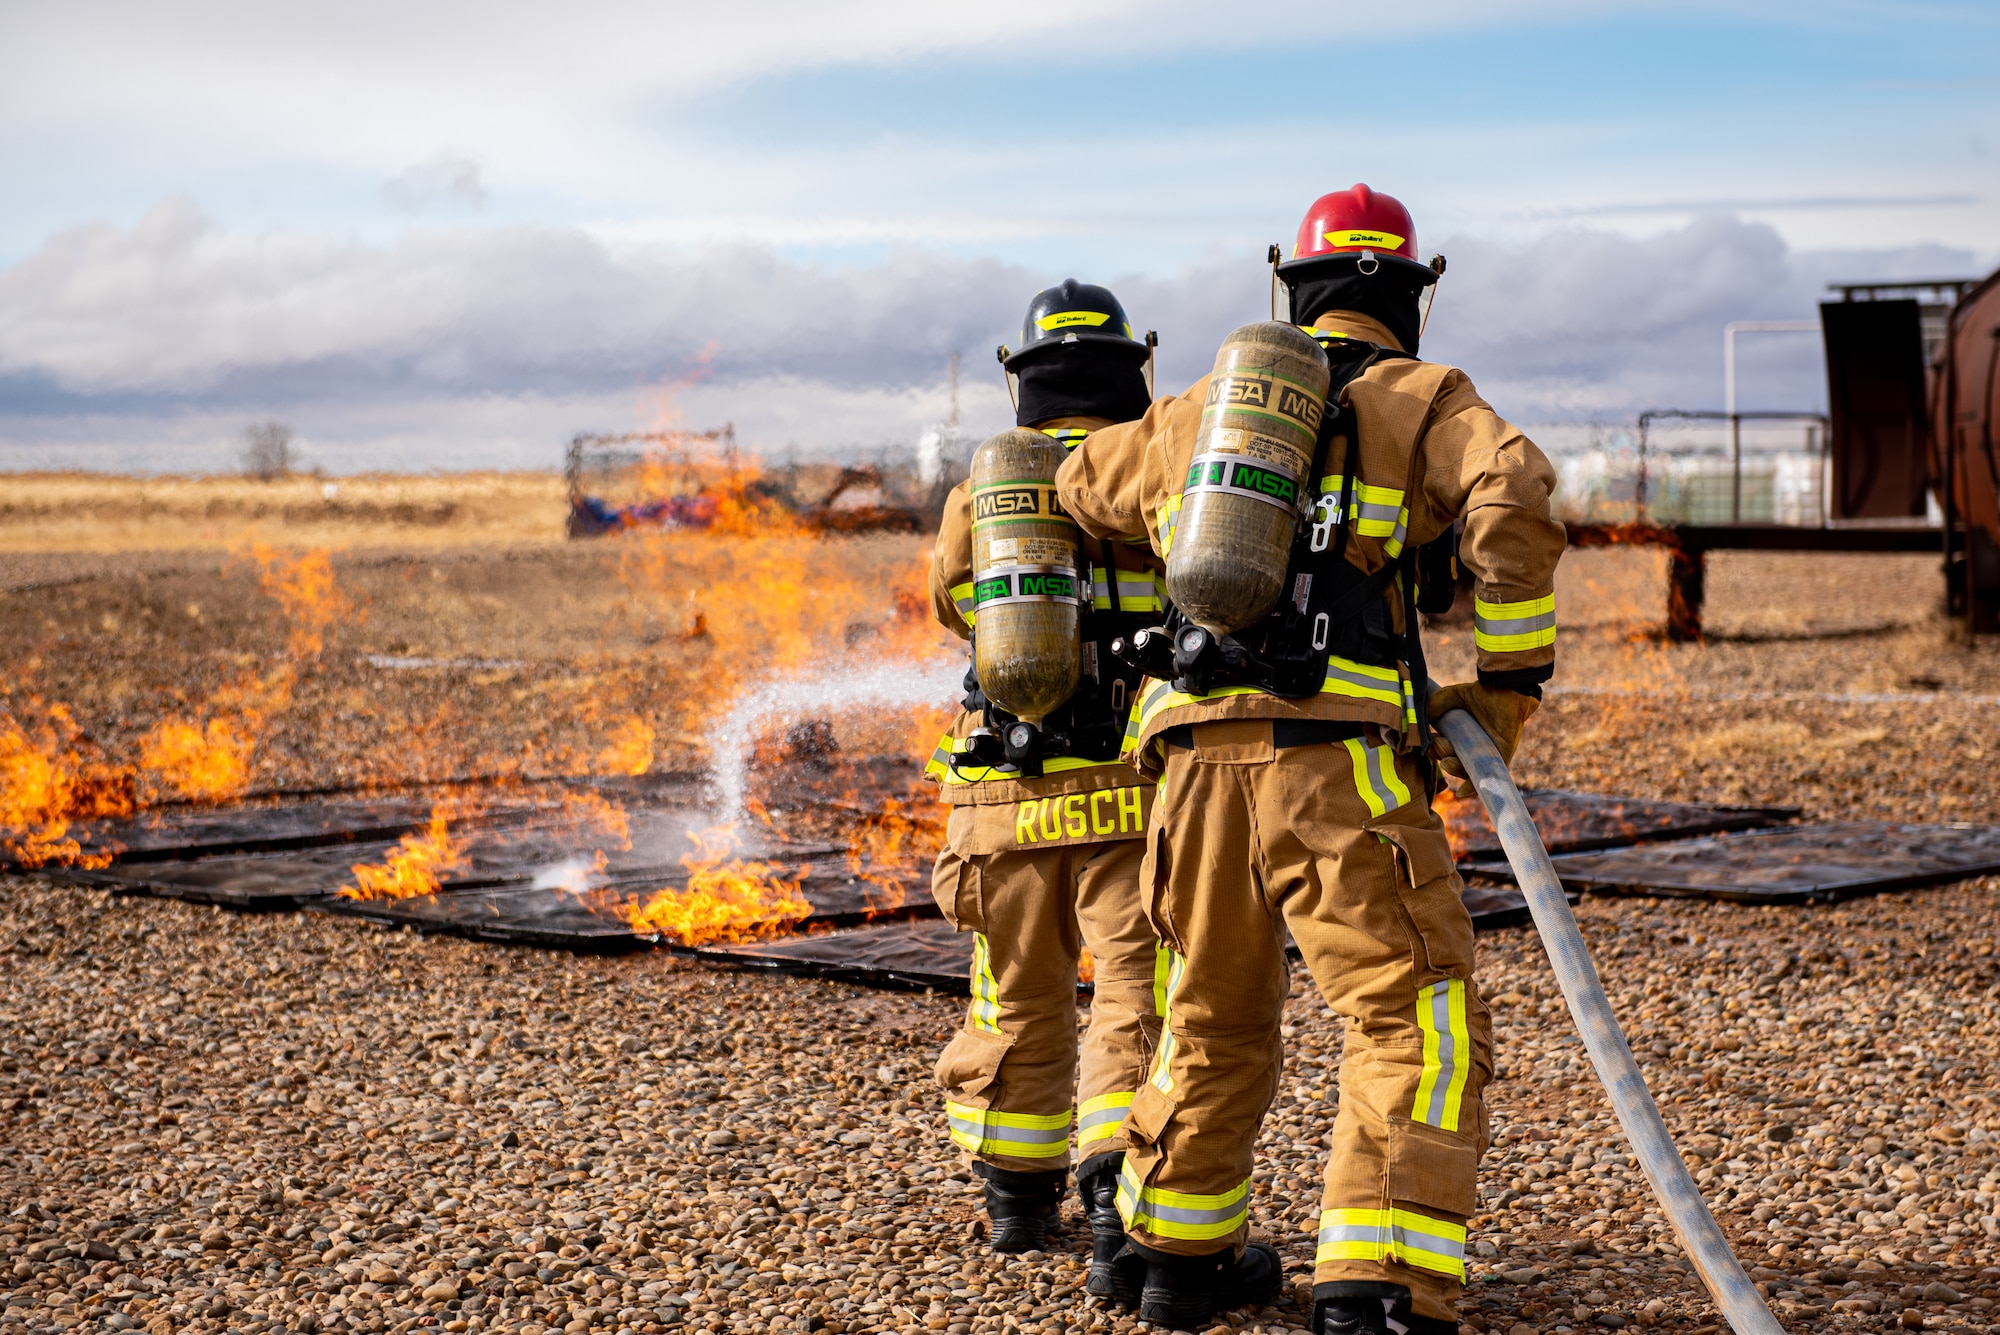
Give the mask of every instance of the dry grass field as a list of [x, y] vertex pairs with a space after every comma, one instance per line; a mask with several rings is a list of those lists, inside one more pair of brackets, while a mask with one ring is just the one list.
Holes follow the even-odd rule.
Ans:
[[[982, 1243], [971, 1179], [944, 1140], [927, 1066], [958, 1020], [958, 1001], [715, 971], [654, 954], [599, 959], [408, 935], [311, 915], [240, 915], [0, 877], [0, 1330], [325, 1331], [1129, 1331], [1132, 1318], [1082, 1300], [1080, 1220], [1050, 1257], [996, 1258]], [[643, 758], [656, 769], [700, 767], [716, 713], [750, 684], [818, 662], [893, 660], [936, 642], [923, 627], [921, 539], [636, 537], [564, 543], [560, 484], [546, 477], [274, 483], [26, 479], [0, 502], [0, 681], [16, 721], [68, 708], [79, 752], [136, 767], [165, 722], [236, 720], [248, 791], [615, 768]], [[1751, 909], [1594, 899], [1579, 910], [1607, 985], [1702, 1186], [1789, 1330], [1993, 1330], [2000, 1293], [2000, 882], [1989, 880], [1824, 909]], [[1559, 589], [1562, 670], [1516, 766], [1525, 780], [1598, 792], [1797, 804], [1814, 816], [2000, 822], [2000, 646], [1956, 644], [1937, 614], [1936, 573], [1923, 558], [1717, 557], [1710, 570], [1709, 644], [1665, 645], [1658, 554], [1598, 549], [1567, 557]], [[1522, 1335], [1634, 1327], [1713, 1335], [1719, 1327], [1628, 1158], [1529, 928], [1482, 937], [1481, 971], [1497, 1012], [1496, 1146], [1485, 1163], [1464, 1329]], [[1287, 1017], [1288, 1065], [1260, 1150], [1253, 1219], [1302, 1284], [1342, 1035], [1300, 974]], [[1294, 1331], [1306, 1321], [1298, 1287], [1285, 1303], [1231, 1317], [1227, 1330]], [[1448, 680], [1467, 670], [1469, 629], [1435, 634], [1433, 672]], [[173, 775], [151, 769], [141, 791], [172, 798]], [[304, 551], [329, 548], [324, 588]]]

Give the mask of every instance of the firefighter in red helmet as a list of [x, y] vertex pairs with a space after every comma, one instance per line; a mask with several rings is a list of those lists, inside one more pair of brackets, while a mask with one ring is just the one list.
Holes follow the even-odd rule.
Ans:
[[[1443, 828], [1430, 803], [1449, 758], [1427, 721], [1450, 707], [1469, 708], [1509, 757], [1554, 665], [1553, 575], [1565, 538], [1549, 509], [1555, 474], [1539, 449], [1483, 401], [1463, 372], [1415, 357], [1442, 262], [1418, 262], [1413, 222], [1400, 202], [1359, 185], [1315, 200], [1276, 279], [1290, 325], [1255, 324], [1233, 333], [1212, 373], [1178, 398], [1158, 398], [1142, 419], [1098, 430], [1057, 471], [1058, 497], [1085, 533], [1113, 541], [1146, 537], [1163, 561], [1175, 612], [1124, 646], [1149, 672], [1127, 735], [1129, 761], [1159, 780], [1142, 884], [1153, 925], [1174, 956], [1160, 1053], [1129, 1111], [1118, 1201], [1134, 1251], [1147, 1262], [1140, 1317], [1196, 1331], [1220, 1309], [1270, 1299], [1282, 1280], [1274, 1252], [1247, 1240], [1253, 1147], [1277, 1085], [1288, 931], [1325, 1000], [1348, 1024], [1317, 1237], [1313, 1335], [1453, 1335], [1478, 1163], [1489, 1139], [1482, 1093], [1491, 1072], [1490, 1017], [1474, 980], [1472, 930]], [[1419, 628], [1418, 550], [1448, 539], [1458, 525], [1458, 556], [1475, 580], [1477, 679], [1428, 696]], [[1246, 570], [1283, 594], [1234, 622], [1196, 603]], [[1310, 403], [1279, 371], [1244, 373], [1261, 347], [1330, 386]], [[1182, 583], [1177, 571], [1198, 569], [1211, 584]], [[1297, 427], [1303, 447], [1278, 439]]]

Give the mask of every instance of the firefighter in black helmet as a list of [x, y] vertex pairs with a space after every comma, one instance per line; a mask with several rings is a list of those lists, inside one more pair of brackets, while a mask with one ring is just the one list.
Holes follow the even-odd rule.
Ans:
[[[1135, 1302], [1144, 1267], [1128, 1268], [1122, 1291], [1115, 1262], [1126, 1241], [1114, 1198], [1125, 1146], [1123, 1120], [1157, 1047], [1167, 968], [1138, 897], [1138, 878], [1153, 787], [1117, 758], [1139, 679], [1107, 650], [1110, 639], [1159, 618], [1159, 563], [1145, 544], [1090, 542], [1076, 553], [1077, 590], [1089, 589], [1080, 641], [1052, 648], [1081, 658], [1081, 684], [1068, 703], [1045, 719], [1042, 750], [1010, 754], [1000, 742], [1013, 720], [982, 694], [970, 672], [965, 707], [925, 768], [953, 809], [933, 891], [947, 919], [974, 936], [972, 1001], [966, 1021], [937, 1062], [952, 1136], [983, 1180], [997, 1251], [1041, 1248], [1058, 1214], [1072, 1156], [1095, 1247], [1088, 1291]], [[1074, 449], [1092, 430], [1142, 416], [1149, 406], [1150, 339], [1137, 339], [1117, 298], [1103, 288], [1070, 280], [1036, 295], [1028, 310], [1019, 350], [999, 350], [1016, 402], [1018, 424]], [[954, 489], [946, 503], [930, 575], [934, 613], [942, 624], [968, 640], [977, 634], [982, 586], [973, 579], [973, 509], [969, 482]], [[1074, 994], [1082, 949], [1092, 957], [1095, 991], [1079, 1054]], [[995, 634], [1008, 607], [995, 605]]]

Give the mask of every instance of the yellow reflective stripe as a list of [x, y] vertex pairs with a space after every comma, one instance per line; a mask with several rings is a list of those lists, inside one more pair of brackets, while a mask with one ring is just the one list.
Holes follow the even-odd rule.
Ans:
[[[1327, 675], [1320, 693], [1386, 703], [1402, 711], [1407, 708], [1405, 684], [1399, 669], [1360, 663], [1330, 654]], [[1175, 691], [1170, 682], [1157, 681], [1140, 695], [1133, 728], [1128, 728], [1128, 740], [1135, 740], [1156, 715], [1166, 710], [1231, 696], [1261, 693], [1254, 686], [1227, 686], [1199, 695]]]
[[1128, 1229], [1142, 1229], [1156, 1236], [1192, 1240], [1209, 1240], [1230, 1235], [1247, 1221], [1249, 1179], [1229, 1191], [1215, 1194], [1185, 1193], [1143, 1186], [1137, 1176], [1133, 1159], [1128, 1156], [1118, 1182], [1117, 1207]]
[[949, 595], [959, 613], [969, 626], [976, 625], [976, 600], [974, 596], [974, 585], [970, 583], [950, 586]]
[[1038, 318], [1036, 324], [1045, 332], [1052, 332], [1056, 329], [1077, 326], [1097, 327], [1107, 323], [1110, 317], [1107, 312], [1087, 311], [1068, 311], [1052, 313]]
[[[1155, 1057], [1154, 1072], [1150, 1082], [1164, 1094], [1171, 1094], [1174, 1088], [1170, 1065], [1177, 1048], [1177, 1044], [1170, 1022], [1163, 1026], [1161, 1041]], [[1186, 960], [1184, 956], [1163, 947], [1155, 948], [1165, 950], [1168, 960], [1165, 982], [1163, 987], [1157, 982], [1158, 958], [1156, 954], [1156, 1001], [1163, 1019], [1168, 1016], [1174, 994], [1185, 972]]]
[[1066, 1155], [1069, 1147], [1070, 1112], [1049, 1115], [1008, 1113], [990, 1109], [978, 1109], [947, 1101], [947, 1113], [951, 1140], [972, 1153], [1021, 1158], [1050, 1158]]
[[[940, 741], [924, 768], [925, 775], [944, 784], [958, 786], [983, 782], [1020, 779], [1019, 770], [1007, 765], [954, 769], [950, 763], [951, 757], [965, 750], [965, 741], [946, 734]], [[1043, 762], [1044, 775], [1121, 764], [1120, 760], [1094, 760], [1075, 757], [1052, 757]]]
[[1403, 1209], [1334, 1208], [1322, 1211], [1315, 1264], [1341, 1260], [1377, 1261], [1387, 1259], [1463, 1279], [1466, 1226]]
[[1097, 1142], [1115, 1137], [1121, 1132], [1125, 1116], [1134, 1098], [1134, 1091], [1122, 1091], [1100, 1095], [1085, 1101], [1080, 1106], [1077, 1127], [1077, 1142], [1079, 1150]]
[[1056, 440], [1064, 446], [1066, 450], [1073, 450], [1089, 434], [1089, 430], [1084, 428], [1040, 428], [1042, 433]]
[[1552, 646], [1556, 638], [1556, 624], [1553, 593], [1540, 598], [1510, 602], [1489, 602], [1475, 597], [1475, 643], [1479, 649], [1495, 652], [1523, 651]]
[[951, 736], [947, 733], [939, 742], [923, 769], [925, 776], [937, 781], [951, 782], [949, 759], [953, 753]]
[[971, 1004], [968, 1018], [975, 1029], [996, 1034], [1002, 1032], [998, 1023], [1000, 1012], [997, 981], [991, 971], [989, 942], [984, 934], [975, 932], [971, 979]]
[[1464, 979], [1450, 978], [1420, 989], [1416, 1002], [1417, 1019], [1423, 1036], [1423, 1069], [1410, 1114], [1413, 1120], [1449, 1131], [1459, 1131], [1463, 1097], [1471, 1066], [1472, 1040], [1467, 1017], [1467, 985]]
[[[1154, 572], [1119, 570], [1117, 585], [1121, 610], [1129, 612], [1156, 612], [1162, 609]], [[1109, 610], [1111, 606], [1110, 587], [1103, 570], [1094, 570], [1092, 579], [1093, 607]]]
[[1410, 801], [1412, 796], [1396, 771], [1396, 753], [1389, 747], [1372, 745], [1360, 738], [1348, 738], [1344, 744], [1350, 756], [1357, 791], [1364, 800], [1373, 816], [1380, 817]]
[[1183, 494], [1176, 492], [1169, 500], [1159, 516], [1158, 522], [1160, 533], [1160, 552], [1163, 559], [1170, 554], [1179, 516], [1183, 503]]
[[1164, 1019], [1167, 1013], [1169, 981], [1174, 953], [1162, 943], [1155, 941], [1154, 979], [1153, 988], [1156, 1015]]

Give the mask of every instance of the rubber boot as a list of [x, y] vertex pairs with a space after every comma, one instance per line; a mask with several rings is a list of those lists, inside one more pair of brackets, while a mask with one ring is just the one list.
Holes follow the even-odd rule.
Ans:
[[981, 1163], [973, 1163], [973, 1172], [986, 1181], [985, 1202], [992, 1229], [991, 1245], [997, 1252], [1016, 1253], [1044, 1249], [1050, 1232], [1059, 1226], [1060, 1208], [1068, 1176], [1067, 1171], [1023, 1172], [1002, 1169]]
[[1312, 1335], [1456, 1335], [1458, 1322], [1412, 1315], [1410, 1291], [1404, 1286], [1379, 1282], [1335, 1282], [1315, 1285]]
[[1149, 1262], [1139, 1305], [1140, 1319], [1171, 1329], [1197, 1331], [1211, 1324], [1219, 1313], [1246, 1306], [1268, 1304], [1282, 1290], [1283, 1274], [1278, 1254], [1266, 1244], [1249, 1243], [1239, 1258], [1230, 1249], [1201, 1257], [1183, 1257], [1132, 1246]]
[[1147, 1266], [1145, 1260], [1131, 1249], [1116, 1202], [1118, 1176], [1123, 1164], [1122, 1151], [1089, 1159], [1078, 1168], [1078, 1190], [1092, 1234], [1092, 1257], [1085, 1286], [1087, 1294], [1112, 1300], [1127, 1309], [1139, 1305]]

